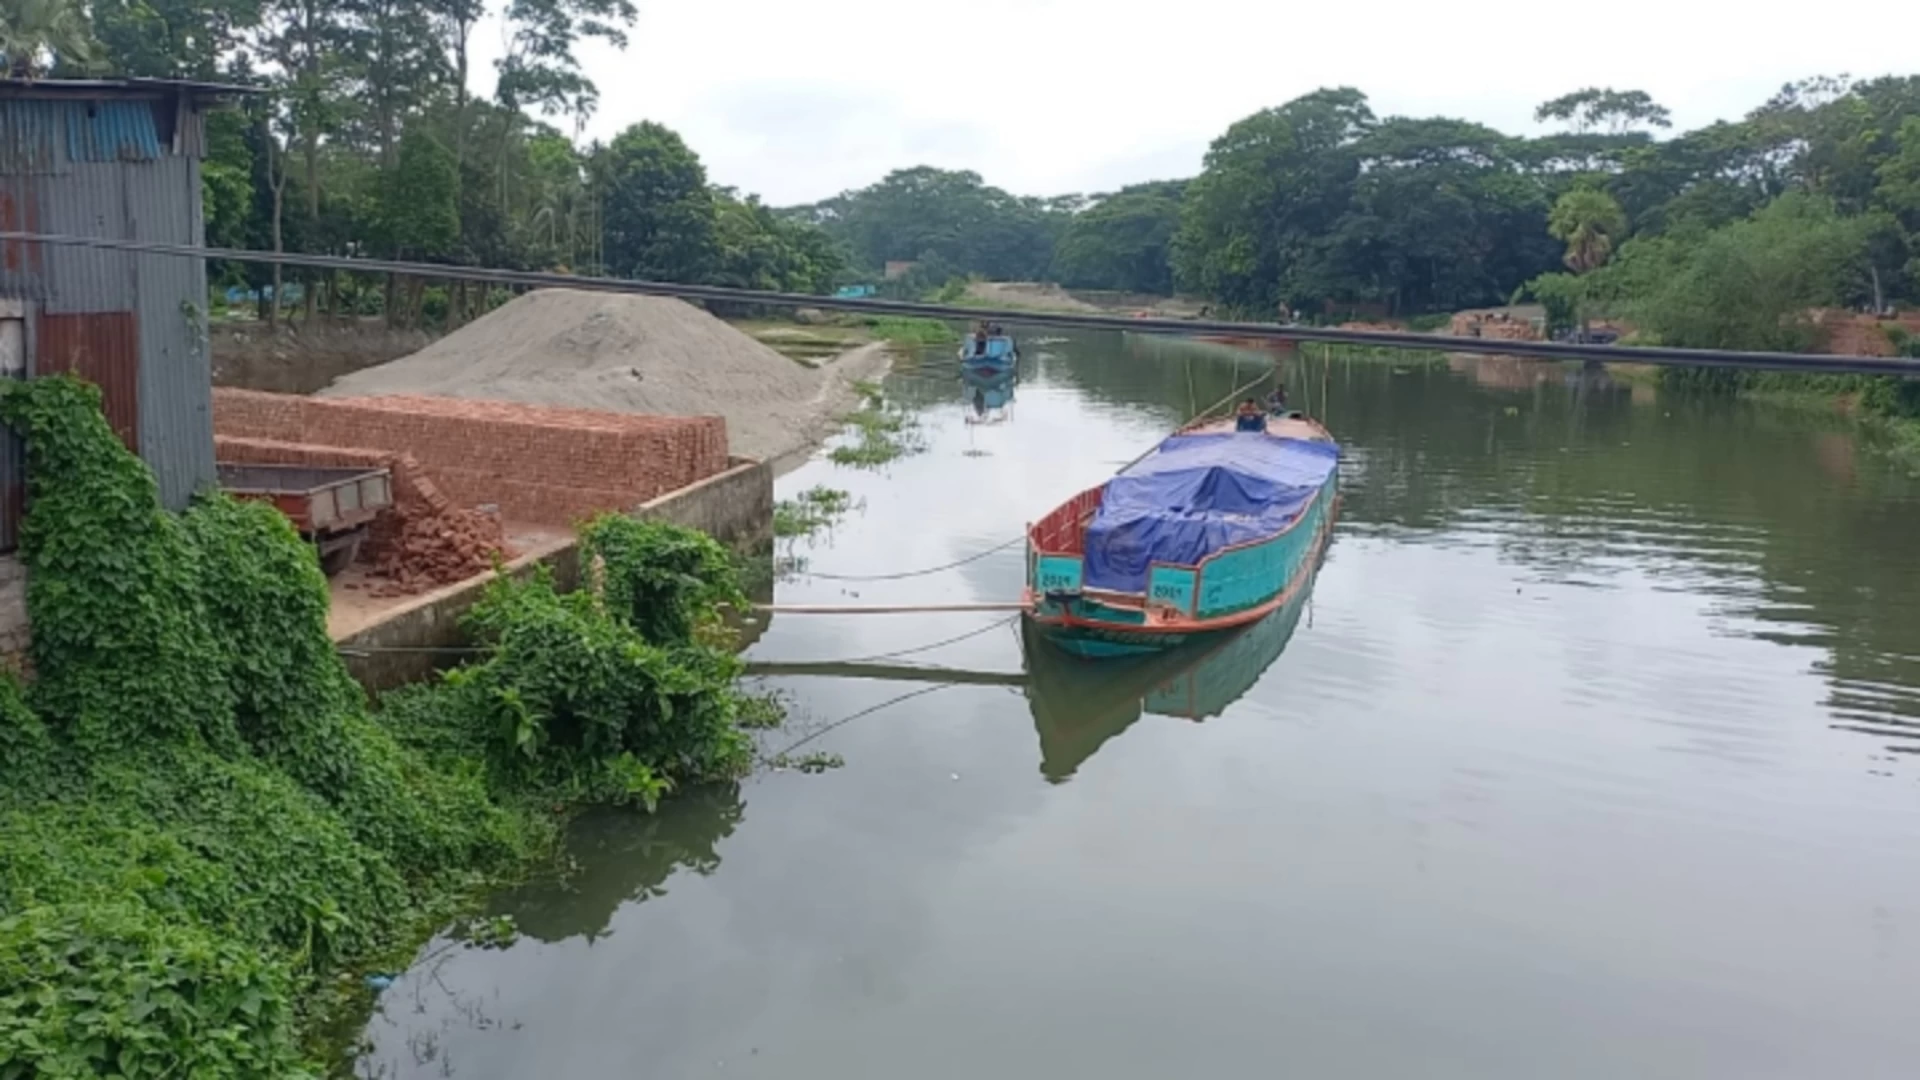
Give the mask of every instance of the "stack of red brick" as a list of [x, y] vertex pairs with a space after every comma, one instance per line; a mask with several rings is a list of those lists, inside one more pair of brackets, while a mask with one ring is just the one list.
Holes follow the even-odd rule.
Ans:
[[726, 471], [729, 462], [723, 418], [652, 416], [434, 397], [310, 398], [219, 388], [214, 393], [215, 428], [218, 434], [329, 446], [363, 447], [413, 455], [457, 505], [494, 504], [509, 521], [565, 527], [605, 510], [630, 510], [651, 499]]
[[378, 592], [385, 594], [403, 594], [463, 580], [489, 569], [495, 560], [509, 557], [499, 514], [454, 506], [412, 456], [378, 450], [320, 446], [271, 440], [215, 436], [216, 457], [223, 461], [254, 464], [283, 464], [328, 467], [388, 468], [392, 475], [394, 508], [374, 521], [360, 557], [390, 582]]
[[1455, 336], [1485, 338], [1489, 339], [1531, 341], [1541, 339], [1540, 330], [1529, 320], [1515, 318], [1505, 311], [1470, 311], [1453, 314], [1449, 333]]
[[[398, 511], [379, 531], [369, 557], [405, 588], [456, 581], [485, 569], [502, 547], [501, 521], [567, 528], [599, 512], [631, 510], [652, 499], [726, 471], [729, 465], [724, 423], [720, 417], [664, 417], [421, 396], [313, 398], [216, 387], [214, 413], [218, 457], [224, 460], [259, 463], [384, 464], [394, 469]], [[493, 506], [491, 514], [461, 508]]]

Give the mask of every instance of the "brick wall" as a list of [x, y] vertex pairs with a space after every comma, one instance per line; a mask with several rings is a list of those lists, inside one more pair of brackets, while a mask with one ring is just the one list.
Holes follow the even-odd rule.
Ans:
[[728, 458], [724, 421], [718, 417], [664, 417], [419, 396], [320, 399], [219, 388], [214, 393], [215, 428], [218, 435], [317, 446], [368, 448], [411, 455], [454, 503], [469, 506], [493, 503], [508, 520], [567, 526], [598, 511], [626, 509], [727, 470]]

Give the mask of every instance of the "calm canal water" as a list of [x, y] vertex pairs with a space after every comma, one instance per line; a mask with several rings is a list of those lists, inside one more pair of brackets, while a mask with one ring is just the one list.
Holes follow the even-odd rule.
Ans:
[[[1018, 1077], [1909, 1077], [1920, 1064], [1920, 739], [1920, 487], [1833, 422], [1765, 409], [1689, 404], [1556, 367], [1317, 357], [1288, 359], [1293, 403], [1321, 410], [1347, 450], [1342, 519], [1309, 600], [1223, 647], [1150, 668], [1088, 669], [1024, 653], [1018, 628], [998, 615], [776, 617], [748, 653], [792, 699], [794, 718], [767, 746], [842, 754], [846, 767], [816, 776], [784, 771], [678, 797], [654, 816], [595, 815], [571, 835], [576, 872], [498, 898], [524, 935], [507, 949], [439, 948], [385, 993], [359, 1072], [378, 1077], [747, 1077], [792, 1080]], [[1007, 423], [971, 425], [951, 379], [903, 368], [888, 385], [919, 414], [928, 449], [873, 473], [815, 462], [781, 481], [783, 496], [823, 483], [862, 500], [839, 528], [783, 551], [815, 572], [868, 575], [947, 564], [1001, 543], [1254, 373], [1266, 357], [1117, 336], [1028, 344], [1030, 370]], [[858, 584], [790, 573], [778, 593], [784, 602], [995, 601], [1018, 598], [1023, 559], [1018, 546], [933, 577]]]

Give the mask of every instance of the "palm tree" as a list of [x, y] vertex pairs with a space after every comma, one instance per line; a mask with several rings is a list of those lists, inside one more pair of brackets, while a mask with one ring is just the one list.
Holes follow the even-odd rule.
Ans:
[[1567, 191], [1555, 203], [1549, 215], [1549, 232], [1555, 238], [1567, 244], [1565, 264], [1577, 274], [1584, 274], [1605, 264], [1612, 255], [1618, 239], [1624, 235], [1628, 227], [1625, 213], [1611, 196], [1594, 188], [1580, 187]]
[[[1602, 266], [1609, 260], [1628, 225], [1624, 211], [1610, 195], [1595, 188], [1580, 187], [1564, 192], [1551, 209], [1548, 223], [1550, 235], [1568, 245], [1563, 261], [1577, 275], [1584, 275]], [[1574, 299], [1575, 314], [1584, 340], [1588, 332], [1585, 294], [1589, 283], [1576, 279]]]
[[43, 75], [50, 64], [42, 64], [43, 58], [50, 58], [51, 62], [87, 70], [97, 70], [101, 65], [101, 48], [93, 36], [87, 15], [78, 0], [7, 0], [0, 8], [0, 51], [9, 77], [27, 79]]

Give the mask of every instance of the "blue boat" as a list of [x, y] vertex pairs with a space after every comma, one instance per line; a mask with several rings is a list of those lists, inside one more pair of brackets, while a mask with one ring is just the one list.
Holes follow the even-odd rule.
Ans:
[[1285, 605], [1306, 586], [1337, 514], [1339, 446], [1323, 426], [1299, 413], [1270, 418], [1262, 431], [1238, 431], [1232, 419], [1185, 428], [1106, 483], [1076, 495], [1028, 529], [1026, 614], [1036, 631], [1069, 653], [1088, 658], [1131, 656], [1161, 651], [1258, 621]]
[[1018, 349], [1012, 337], [1003, 333], [992, 334], [977, 332], [964, 340], [959, 355], [963, 374], [988, 379], [1014, 372], [1018, 361]]

